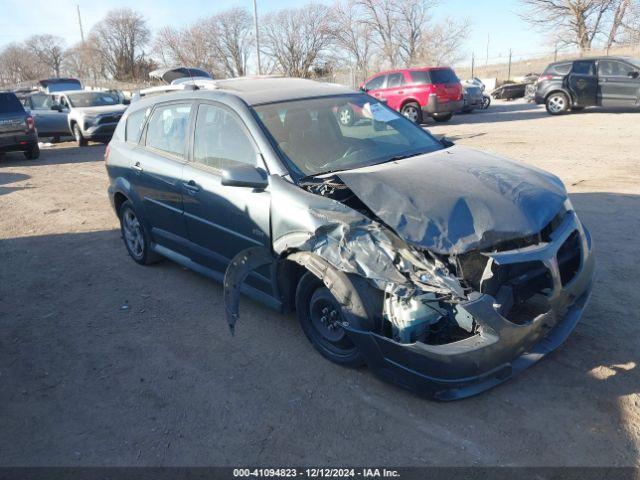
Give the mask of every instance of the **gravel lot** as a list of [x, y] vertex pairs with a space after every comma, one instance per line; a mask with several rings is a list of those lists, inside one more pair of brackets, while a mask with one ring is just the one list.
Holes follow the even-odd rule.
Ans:
[[377, 380], [366, 370], [345, 370], [326, 361], [308, 344], [293, 315], [283, 316], [245, 298], [235, 338], [231, 338], [224, 321], [221, 286], [167, 261], [151, 267], [140, 267], [127, 257], [106, 193], [107, 182], [101, 144], [80, 149], [65, 143], [43, 151], [39, 161], [26, 161], [18, 153], [0, 157], [0, 465], [231, 465], [282, 464], [433, 465], [640, 465], [640, 304], [638, 251], [640, 246], [640, 113], [591, 111], [550, 118], [542, 108], [517, 102], [497, 103], [487, 111], [455, 117], [449, 124], [427, 125], [435, 133], [444, 133], [461, 144], [488, 150], [553, 171], [566, 182], [575, 206], [594, 236], [599, 265], [592, 301], [576, 331], [560, 349], [515, 379], [476, 398], [445, 404], [428, 401]]

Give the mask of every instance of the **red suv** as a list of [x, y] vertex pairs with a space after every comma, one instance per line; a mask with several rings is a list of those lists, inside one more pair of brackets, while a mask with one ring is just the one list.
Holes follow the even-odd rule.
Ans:
[[460, 110], [463, 106], [463, 92], [461, 84], [454, 71], [447, 67], [425, 67], [419, 68], [402, 69], [378, 73], [365, 81], [360, 88], [376, 98], [386, 101], [388, 106], [400, 112], [408, 118], [417, 123], [421, 123], [425, 116], [431, 117], [440, 122], [448, 121], [456, 110]]

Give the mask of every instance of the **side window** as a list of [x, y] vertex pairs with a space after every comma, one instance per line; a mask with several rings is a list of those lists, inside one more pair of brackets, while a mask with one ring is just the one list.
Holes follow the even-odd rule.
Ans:
[[385, 75], [381, 75], [379, 76], [374, 78], [365, 84], [365, 88], [368, 90], [375, 90], [383, 87], [385, 78]]
[[180, 157], [184, 157], [191, 105], [187, 104], [172, 104], [170, 105], [160, 106], [155, 109], [149, 121], [146, 136], [146, 146], [166, 152]]
[[577, 74], [586, 75], [595, 75], [594, 63], [591, 61], [575, 61], [573, 64], [573, 73]]
[[150, 108], [143, 110], [139, 110], [129, 115], [126, 120], [126, 132], [125, 134], [126, 138], [126, 142], [131, 143], [137, 144], [140, 138], [140, 134], [144, 125], [145, 120], [150, 112]]
[[571, 69], [572, 65], [571, 63], [563, 63], [554, 65], [548, 67], [544, 74], [555, 75], [565, 75], [569, 73]]
[[402, 73], [395, 73], [389, 75], [387, 81], [387, 88], [394, 88], [403, 85], [404, 81], [404, 77]]
[[236, 116], [223, 108], [212, 105], [203, 104], [199, 106], [196, 121], [194, 140], [193, 160], [197, 163], [220, 170], [238, 164], [256, 165], [256, 153], [251, 139]]
[[598, 63], [598, 74], [601, 76], [619, 76], [628, 77], [630, 73], [634, 71], [634, 70], [631, 66], [621, 62], [612, 60], [600, 60]]
[[413, 70], [415, 71], [410, 71], [410, 75], [414, 84], [419, 85], [428, 84], [431, 82], [428, 71], [420, 70]]

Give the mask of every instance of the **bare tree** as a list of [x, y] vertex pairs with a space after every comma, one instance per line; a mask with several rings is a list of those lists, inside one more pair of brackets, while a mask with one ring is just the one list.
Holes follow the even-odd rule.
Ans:
[[0, 81], [6, 85], [12, 85], [29, 80], [33, 80], [46, 75], [46, 71], [44, 70], [42, 65], [31, 51], [21, 44], [16, 43], [12, 43], [3, 48], [0, 52], [0, 65], [3, 65], [0, 69]]
[[272, 58], [277, 69], [287, 75], [306, 78], [311, 76], [313, 67], [322, 63], [327, 50], [333, 41], [331, 13], [330, 8], [324, 5], [314, 3], [298, 8], [284, 9], [267, 15], [263, 20], [261, 33], [265, 54]]
[[154, 43], [154, 53], [166, 66], [179, 64], [202, 68], [217, 76], [229, 76], [233, 77], [245, 75], [247, 62], [252, 44], [252, 17], [246, 9], [238, 8], [232, 8], [209, 17], [191, 25], [182, 30], [177, 30], [171, 27], [165, 27], [157, 33]]
[[357, 4], [356, 0], [340, 0], [334, 6], [334, 15], [333, 13], [334, 24], [332, 29], [334, 33], [336, 46], [340, 50], [345, 53], [348, 59], [348, 63], [356, 69], [362, 80], [368, 75], [369, 64], [372, 54], [372, 44], [373, 32], [364, 21], [364, 16], [361, 7]]
[[47, 66], [56, 77], [59, 78], [65, 50], [64, 41], [61, 37], [45, 34], [43, 35], [36, 35], [32, 36], [26, 40], [25, 45], [35, 56], [39, 62]]
[[358, 0], [358, 3], [363, 9], [365, 16], [364, 22], [375, 32], [374, 42], [380, 50], [389, 67], [396, 67], [398, 63], [398, 49], [396, 44], [398, 24], [398, 0]]
[[625, 14], [630, 5], [630, 0], [619, 0], [615, 9], [611, 23], [611, 28], [610, 28], [606, 46], [607, 50], [611, 48], [616, 41], [619, 32], [622, 26], [623, 21], [625, 17]]
[[576, 45], [583, 51], [589, 50], [597, 36], [602, 33], [604, 26], [609, 20], [610, 14], [621, 0], [521, 0], [524, 5], [528, 7], [527, 12], [521, 17], [527, 22], [543, 30], [560, 30], [560, 40], [567, 45]]
[[101, 57], [106, 70], [111, 77], [117, 80], [130, 80], [143, 78], [144, 74], [142, 70], [146, 70], [144, 48], [149, 41], [150, 31], [142, 15], [128, 7], [109, 11], [104, 19], [94, 26], [90, 35], [100, 46]]
[[99, 46], [94, 37], [90, 37], [87, 41], [78, 43], [74, 45], [65, 52], [63, 66], [64, 71], [71, 76], [86, 80], [90, 80], [97, 84], [98, 79], [106, 77], [107, 73], [101, 57]]
[[442, 22], [434, 25], [429, 28], [429, 34], [424, 40], [424, 44], [420, 51], [417, 59], [420, 63], [424, 64], [440, 66], [454, 64], [462, 59], [462, 47], [468, 36], [470, 29], [468, 20], [464, 19], [462, 20], [451, 18], [447, 18]]
[[636, 0], [637, 1], [632, 1], [621, 24], [621, 36], [623, 42], [634, 44], [640, 44], [640, 1]]

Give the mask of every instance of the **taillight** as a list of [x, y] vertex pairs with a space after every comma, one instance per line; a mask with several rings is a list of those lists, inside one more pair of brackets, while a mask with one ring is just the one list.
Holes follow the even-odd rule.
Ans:
[[546, 80], [550, 80], [554, 77], [551, 75], [542, 75], [538, 77], [537, 82], [537, 83], [541, 83], [541, 82]]
[[104, 158], [105, 162], [108, 162], [108, 159], [110, 151], [110, 144], [107, 144], [105, 151]]
[[33, 131], [35, 128], [35, 123], [32, 117], [30, 116], [28, 116], [25, 121], [27, 130], [25, 131], [29, 132]]

